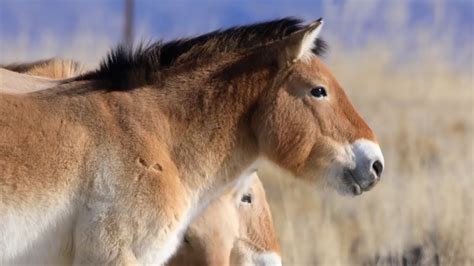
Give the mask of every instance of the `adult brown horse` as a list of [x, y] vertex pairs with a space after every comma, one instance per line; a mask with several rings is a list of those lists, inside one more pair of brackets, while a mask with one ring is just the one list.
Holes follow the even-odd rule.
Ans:
[[10, 65], [4, 66], [0, 65], [0, 93], [19, 94], [43, 90], [57, 86], [62, 83], [67, 82], [66, 78], [77, 76], [81, 72], [79, 63], [70, 60], [54, 59], [30, 63]]
[[[281, 265], [280, 247], [273, 224], [272, 217], [263, 186], [256, 173], [254, 173], [238, 186], [233, 187], [227, 192], [215, 200], [194, 220], [185, 233], [184, 242], [167, 265], [172, 266], [200, 265], [219, 266], [248, 264], [255, 265]], [[74, 61], [56, 58], [26, 63], [1, 66], [0, 71], [0, 91], [4, 91], [10, 88], [16, 89], [10, 93], [25, 93], [37, 90], [42, 87], [59, 85], [65, 79], [74, 77], [82, 73], [82, 67], [80, 63]], [[70, 264], [73, 260], [71, 252], [59, 252], [65, 248], [61, 246], [56, 247], [57, 256], [54, 255], [54, 249], [49, 245], [46, 256], [40, 252], [28, 252], [22, 256], [17, 257], [11, 264]]]
[[60, 58], [52, 58], [50, 59], [42, 60], [26, 63], [4, 65], [0, 65], [0, 67], [14, 72], [35, 76], [53, 79], [61, 79], [73, 77], [78, 75], [84, 72], [84, 67], [80, 63], [73, 60], [64, 59]]
[[295, 19], [283, 19], [269, 22], [214, 32], [195, 38], [137, 48], [133, 51], [121, 47], [111, 52], [98, 70], [51, 89], [27, 94], [0, 94], [0, 255], [0, 261], [4, 263], [38, 245], [44, 246], [51, 242], [69, 244], [75, 263], [117, 264], [150, 263], [162, 264], [173, 254], [190, 222], [211, 201], [249, 175], [259, 157], [266, 157], [300, 177], [314, 182], [322, 176], [343, 193], [358, 194], [371, 188], [378, 181], [383, 169], [383, 158], [373, 133], [352, 106], [337, 81], [317, 57], [324, 45], [317, 37], [323, 24], [320, 20], [305, 26]]

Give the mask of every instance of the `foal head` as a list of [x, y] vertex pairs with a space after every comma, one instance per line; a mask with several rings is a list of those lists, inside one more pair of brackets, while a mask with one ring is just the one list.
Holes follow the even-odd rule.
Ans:
[[168, 263], [172, 265], [277, 265], [281, 265], [280, 248], [274, 229], [270, 210], [265, 196], [265, 192], [261, 183], [256, 174], [254, 174], [237, 188], [233, 189], [210, 205], [189, 228], [186, 233], [184, 242], [173, 259]]

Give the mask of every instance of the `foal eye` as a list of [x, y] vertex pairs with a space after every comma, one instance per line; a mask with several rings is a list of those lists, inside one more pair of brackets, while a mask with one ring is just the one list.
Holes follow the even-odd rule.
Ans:
[[317, 86], [317, 87], [311, 89], [311, 95], [317, 98], [319, 98], [326, 97], [327, 95], [326, 89], [325, 88], [321, 86]]
[[246, 194], [242, 196], [241, 201], [242, 202], [244, 202], [250, 204], [252, 203], [252, 198], [250, 194]]

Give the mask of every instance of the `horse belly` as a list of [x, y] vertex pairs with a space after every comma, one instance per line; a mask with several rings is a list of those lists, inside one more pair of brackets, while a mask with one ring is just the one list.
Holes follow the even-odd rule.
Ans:
[[44, 265], [49, 264], [70, 264], [73, 256], [72, 249], [73, 219], [74, 215], [72, 211], [71, 203], [63, 202], [65, 203], [56, 202], [49, 204], [38, 202], [38, 207], [33, 208], [23, 207], [0, 207], [1, 212], [0, 219], [0, 265], [40, 264]]

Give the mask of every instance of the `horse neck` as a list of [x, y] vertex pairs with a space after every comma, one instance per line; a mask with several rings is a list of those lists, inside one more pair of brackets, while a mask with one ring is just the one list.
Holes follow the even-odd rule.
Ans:
[[[161, 97], [167, 103], [163, 102], [168, 118], [171, 119], [172, 155], [181, 173], [187, 180], [192, 187], [209, 188], [221, 187], [232, 182], [240, 174], [253, 163], [258, 156], [258, 150], [256, 140], [250, 124], [253, 113], [261, 95], [274, 74], [269, 68], [262, 68], [258, 69], [247, 65], [245, 61], [240, 61], [235, 64], [222, 64], [210, 66], [193, 73], [187, 73], [185, 77], [170, 78], [169, 83], [165, 83], [162, 94], [168, 94]], [[217, 73], [211, 77], [207, 76], [203, 77], [201, 73]]]

